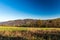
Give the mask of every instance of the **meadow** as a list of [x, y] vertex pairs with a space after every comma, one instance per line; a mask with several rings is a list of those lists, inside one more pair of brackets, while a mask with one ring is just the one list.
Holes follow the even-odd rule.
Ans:
[[[0, 26], [0, 40], [58, 40], [60, 39], [60, 28], [40, 28], [28, 27], [19, 27], [7, 26]], [[3, 39], [1, 39], [1, 38], [2, 38]]]
[[11, 26], [13, 27], [9, 26], [0, 26], [0, 31], [5, 31], [3, 30], [10, 31], [17, 31], [26, 30], [30, 31], [31, 29], [31, 31], [38, 30], [45, 30], [43, 31], [47, 30], [49, 31], [56, 30], [60, 30], [60, 28], [40, 28], [28, 27], [15, 27]]

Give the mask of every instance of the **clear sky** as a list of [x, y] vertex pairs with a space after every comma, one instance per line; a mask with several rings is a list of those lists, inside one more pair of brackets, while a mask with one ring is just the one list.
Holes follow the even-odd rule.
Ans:
[[11, 20], [20, 19], [24, 19], [28, 18], [35, 19], [49, 19], [56, 18], [60, 18], [60, 0], [0, 0], [0, 22], [3, 21]]

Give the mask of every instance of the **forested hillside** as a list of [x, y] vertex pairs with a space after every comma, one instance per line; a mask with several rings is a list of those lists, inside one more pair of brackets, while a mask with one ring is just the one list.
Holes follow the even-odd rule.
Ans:
[[42, 27], [47, 28], [47, 27], [49, 28], [53, 27], [51, 28], [60, 28], [60, 18], [58, 18], [56, 19], [44, 20], [34, 19], [30, 19], [18, 20], [14, 20], [5, 22], [1, 22], [0, 25], [1, 26], [10, 26], [23, 27], [37, 27], [44, 28]]

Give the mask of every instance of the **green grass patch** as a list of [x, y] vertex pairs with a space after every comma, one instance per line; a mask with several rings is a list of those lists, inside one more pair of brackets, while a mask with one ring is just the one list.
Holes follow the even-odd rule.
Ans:
[[26, 27], [12, 27], [4, 26], [0, 26], [0, 31], [4, 31], [4, 30], [8, 31], [6, 30], [11, 31], [15, 31], [20, 30], [18, 31], [25, 30], [60, 30], [60, 28], [38, 28]]

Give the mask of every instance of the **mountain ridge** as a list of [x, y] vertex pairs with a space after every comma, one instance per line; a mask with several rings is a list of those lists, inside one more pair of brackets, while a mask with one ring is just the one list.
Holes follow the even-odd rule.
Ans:
[[20, 20], [22, 19], [8, 21], [4, 22], [0, 22], [0, 26], [11, 26], [22, 27], [20, 26], [27, 27], [59, 27], [60, 29], [60, 18], [56, 18], [58, 19], [52, 19], [46, 20], [34, 19], [26, 19]]

